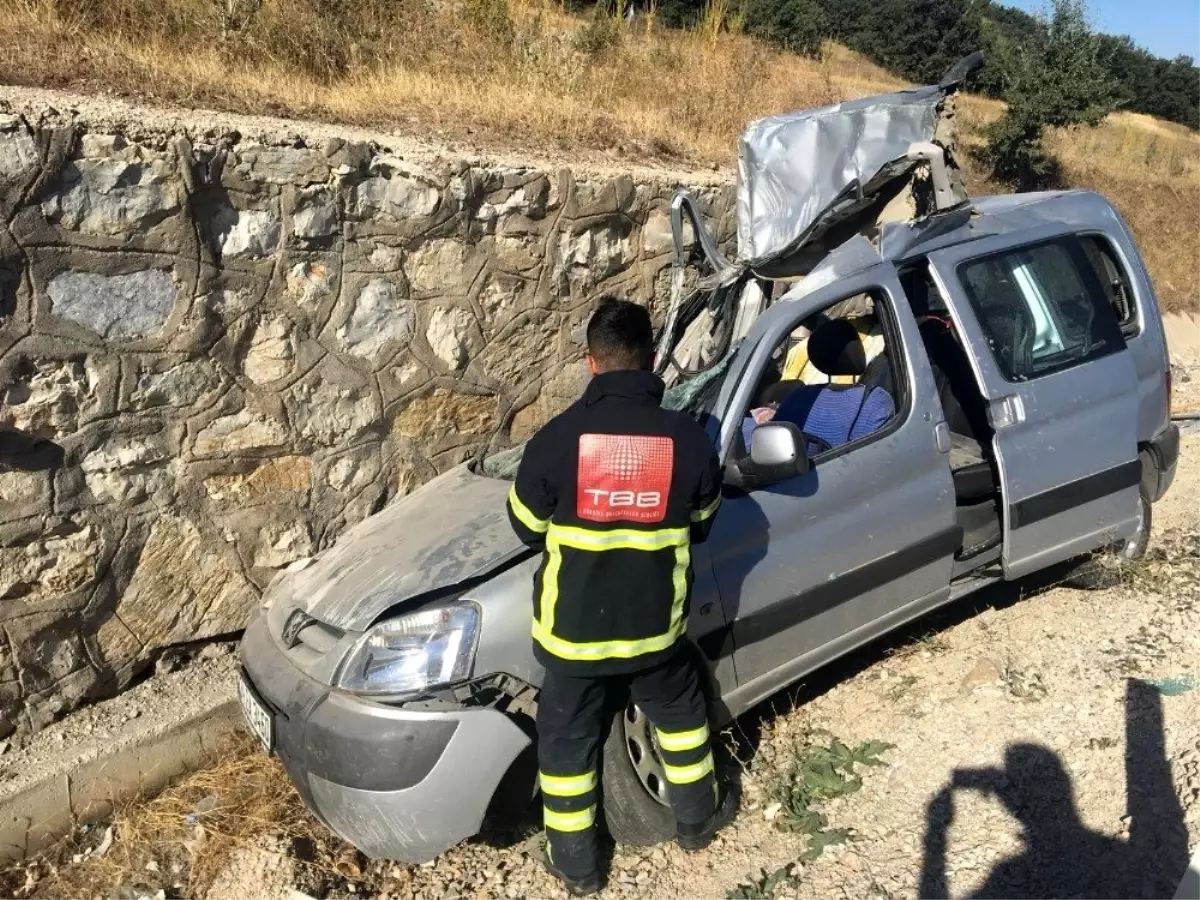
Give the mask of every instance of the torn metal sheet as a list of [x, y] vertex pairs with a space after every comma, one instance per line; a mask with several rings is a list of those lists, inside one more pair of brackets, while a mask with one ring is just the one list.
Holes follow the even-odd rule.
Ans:
[[762, 119], [749, 125], [739, 139], [738, 262], [753, 268], [797, 250], [827, 210], [862, 199], [871, 183], [903, 176], [919, 163], [908, 158], [911, 145], [932, 141], [938, 122], [938, 107], [946, 93], [941, 86], [931, 86]]
[[[670, 387], [697, 374], [724, 357], [726, 349], [773, 300], [767, 282], [813, 273], [830, 253], [859, 234], [875, 239], [884, 225], [959, 209], [968, 201], [954, 160], [953, 93], [968, 73], [983, 62], [979, 52], [957, 62], [938, 85], [897, 92], [762, 119], [749, 125], [739, 139], [737, 214], [738, 251], [734, 260], [727, 259], [705, 226], [695, 199], [681, 189], [670, 208], [675, 257], [667, 319], [658, 339], [656, 370]], [[684, 269], [699, 256], [700, 268], [697, 292], [708, 297], [702, 305], [695, 302], [696, 293], [684, 297]], [[696, 238], [694, 246], [685, 246], [684, 229], [690, 220]], [[799, 291], [806, 292], [822, 284], [819, 276]]]
[[969, 205], [915, 222], [890, 222], [883, 225], [878, 244], [883, 258], [898, 261], [917, 255], [926, 255], [940, 249], [991, 236], [1027, 231], [1038, 226], [1081, 226], [1099, 219], [1119, 224], [1123, 231], [1126, 227], [1109, 205], [1090, 192], [1073, 190], [983, 197], [973, 200]]

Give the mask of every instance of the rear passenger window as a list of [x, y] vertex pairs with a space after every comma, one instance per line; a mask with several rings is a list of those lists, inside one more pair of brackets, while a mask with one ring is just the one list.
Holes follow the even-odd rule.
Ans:
[[1138, 311], [1131, 281], [1118, 255], [1106, 239], [1097, 235], [1080, 236], [1080, 242], [1099, 281], [1106, 297], [1126, 337], [1132, 337], [1139, 333]]
[[1094, 268], [1079, 239], [1071, 237], [1005, 251], [963, 263], [959, 268], [960, 279], [1002, 373], [1009, 381], [1024, 381], [1122, 350], [1124, 344], [1118, 319]]

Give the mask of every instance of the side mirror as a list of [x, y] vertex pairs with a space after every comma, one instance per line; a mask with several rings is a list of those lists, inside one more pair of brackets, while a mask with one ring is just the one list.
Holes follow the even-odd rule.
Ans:
[[749, 462], [757, 484], [768, 484], [786, 480], [806, 474], [811, 466], [807, 453], [807, 443], [801, 430], [792, 422], [766, 422], [756, 427], [752, 434]]

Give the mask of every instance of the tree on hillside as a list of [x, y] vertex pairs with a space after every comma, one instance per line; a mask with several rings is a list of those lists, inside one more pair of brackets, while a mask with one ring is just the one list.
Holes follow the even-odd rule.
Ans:
[[[980, 48], [980, 12], [984, 0], [889, 0], [893, 12], [882, 25], [880, 39], [882, 50], [881, 58], [886, 67], [919, 84], [936, 83], [955, 62]], [[898, 28], [896, 22], [905, 23]]]
[[998, 179], [1014, 184], [1019, 190], [1036, 190], [1056, 185], [1060, 179], [1058, 162], [1043, 144], [1044, 128], [1077, 125], [1096, 126], [1114, 109], [1119, 98], [1104, 47], [1089, 26], [1084, 0], [1052, 0], [1051, 14], [1044, 27], [1019, 44], [997, 35], [991, 42], [1002, 77], [1003, 95], [1009, 106], [1004, 115], [987, 129], [988, 143], [984, 153]]
[[1110, 68], [1117, 83], [1116, 88], [1121, 106], [1128, 108], [1142, 108], [1153, 95], [1155, 74], [1155, 58], [1148, 52], [1137, 46], [1131, 37], [1124, 35], [1101, 35], [1096, 38], [1102, 48], [1103, 53], [1110, 63]]
[[1003, 48], [996, 48], [997, 41], [1005, 41], [1015, 44], [1022, 44], [1044, 28], [1044, 23], [1035, 16], [1014, 7], [1000, 5], [994, 2], [987, 2], [980, 11], [980, 45], [976, 48], [985, 51], [985, 64], [972, 75], [971, 88], [987, 96], [1000, 97], [1004, 91], [1004, 75], [999, 62], [1004, 56]]
[[749, 0], [746, 11], [746, 26], [749, 33], [773, 42], [797, 54], [813, 57], [819, 56], [824, 39], [830, 35], [830, 25], [820, 0]]
[[1145, 112], [1187, 125], [1193, 129], [1200, 129], [1200, 91], [1198, 87], [1200, 76], [1193, 58], [1185, 55], [1181, 55], [1172, 60], [1153, 59], [1155, 90], [1147, 96], [1141, 109]]
[[[1126, 36], [1095, 34], [1077, 43], [1062, 22], [1079, 20], [1082, 35], [1090, 33], [1081, 14], [1066, 20], [1057, 12], [1040, 18], [995, 0], [728, 0], [731, 7], [744, 13], [747, 32], [803, 55], [817, 56], [825, 38], [838, 41], [913, 83], [935, 82], [955, 61], [977, 50], [985, 50], [985, 65], [971, 76], [970, 89], [995, 97], [1009, 97], [1024, 67], [1013, 63], [1013, 56], [1025, 56], [1030, 70], [1039, 74], [1047, 53], [1053, 53], [1062, 42], [1085, 51], [1104, 66], [1087, 65], [1088, 70], [1104, 68], [1115, 93], [1106, 102], [1200, 128], [1200, 74], [1191, 58], [1159, 59]], [[696, 27], [709, 0], [630, 0], [639, 11], [654, 4], [658, 21], [670, 27]], [[1053, 65], [1055, 71], [1074, 71], [1078, 58]], [[600, 0], [576, 0], [586, 7]]]
[[954, 62], [979, 48], [980, 11], [987, 5], [987, 0], [821, 0], [831, 26], [831, 36], [899, 75], [917, 83], [936, 82]]

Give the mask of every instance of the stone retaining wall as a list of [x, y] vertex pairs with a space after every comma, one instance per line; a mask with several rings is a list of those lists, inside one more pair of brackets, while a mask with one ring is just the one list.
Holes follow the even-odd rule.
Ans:
[[[573, 398], [581, 384], [579, 329], [599, 293], [616, 291], [663, 310], [672, 244], [666, 208], [675, 184], [460, 163], [416, 166], [362, 143], [330, 142], [320, 149], [258, 145], [211, 133], [194, 144], [181, 134], [143, 143], [0, 115], [0, 472], [0, 738], [32, 732], [85, 700], [118, 691], [169, 645], [239, 631], [263, 587], [280, 568], [329, 544], [344, 527], [479, 450], [517, 442]], [[715, 217], [730, 225], [732, 190], [711, 186], [699, 192]]]

